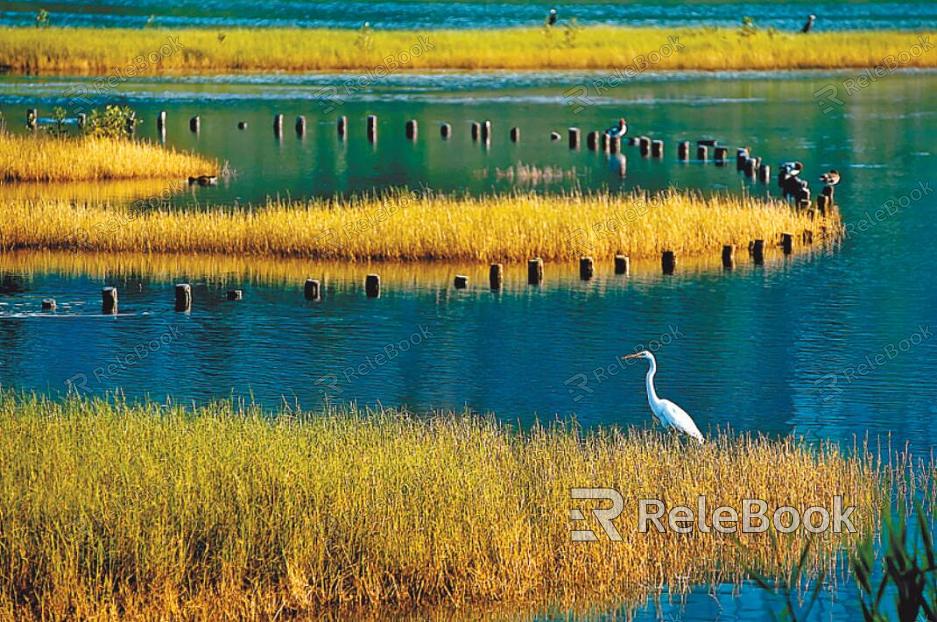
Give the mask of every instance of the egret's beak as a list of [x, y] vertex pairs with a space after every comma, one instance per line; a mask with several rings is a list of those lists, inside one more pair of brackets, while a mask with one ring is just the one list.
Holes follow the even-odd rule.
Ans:
[[634, 354], [622, 355], [621, 359], [634, 359], [641, 358], [641, 354]]

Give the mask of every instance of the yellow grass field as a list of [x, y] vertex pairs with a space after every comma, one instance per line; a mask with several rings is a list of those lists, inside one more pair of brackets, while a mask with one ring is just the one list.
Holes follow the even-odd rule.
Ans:
[[[188, 176], [211, 175], [218, 173], [218, 164], [201, 156], [168, 149], [148, 143], [129, 140], [89, 137], [59, 138], [41, 134], [31, 135], [14, 135], [0, 132], [0, 182], [68, 182], [158, 178], [173, 178], [184, 181]], [[9, 195], [0, 191], [0, 197]]]
[[[738, 507], [749, 497], [767, 501], [769, 517], [780, 505], [830, 507], [836, 494], [855, 507], [856, 535], [824, 533], [815, 536], [808, 569], [828, 568], [839, 550], [876, 526], [878, 511], [897, 489], [894, 478], [917, 473], [905, 455], [878, 459], [861, 447], [847, 455], [832, 445], [809, 446], [793, 439], [769, 439], [710, 430], [704, 446], [648, 430], [582, 432], [568, 422], [521, 432], [485, 418], [450, 413], [422, 419], [405, 413], [349, 410], [304, 413], [294, 409], [275, 414], [223, 403], [193, 411], [178, 407], [69, 399], [57, 402], [4, 393], [0, 405], [0, 618], [155, 619], [315, 616], [336, 611], [370, 612], [423, 607], [464, 608], [475, 604], [589, 603], [592, 599], [635, 602], [669, 585], [678, 592], [691, 585], [738, 582], [750, 568], [778, 577], [796, 561], [806, 540], [806, 532], [746, 534], [638, 532], [637, 500], [648, 498], [695, 507], [700, 494], [711, 504]], [[607, 486], [622, 493], [626, 507], [615, 523], [622, 541], [571, 542], [571, 488]]]
[[171, 72], [366, 70], [378, 75], [411, 70], [444, 69], [604, 69], [625, 71], [629, 69], [672, 70], [761, 70], [896, 67], [937, 67], [937, 54], [928, 46], [931, 34], [896, 31], [791, 33], [761, 30], [748, 37], [728, 28], [622, 28], [589, 26], [567, 33], [563, 27], [445, 31], [374, 31], [367, 34], [349, 30], [270, 29], [203, 29], [157, 30], [108, 29], [105, 37], [99, 28], [0, 28], [0, 65], [16, 72], [41, 73], [61, 72], [95, 74], [122, 79], [135, 75]]
[[751, 240], [764, 239], [767, 247], [777, 246], [782, 232], [793, 233], [798, 246], [803, 231], [813, 231], [817, 240], [836, 235], [842, 226], [837, 212], [814, 218], [779, 201], [720, 195], [711, 197], [672, 191], [657, 196], [600, 194], [491, 196], [478, 198], [443, 195], [420, 195], [403, 191], [380, 197], [369, 196], [343, 200], [316, 200], [306, 203], [272, 202], [264, 206], [189, 210], [135, 210], [122, 206], [90, 204], [75, 205], [60, 201], [0, 201], [0, 249], [60, 249], [109, 252], [192, 253], [318, 258], [328, 260], [516, 262], [539, 256], [546, 260], [575, 260], [586, 254], [605, 261], [620, 252], [635, 258], [658, 258], [662, 250], [672, 250], [679, 256], [719, 255], [724, 244], [735, 243], [743, 252]]

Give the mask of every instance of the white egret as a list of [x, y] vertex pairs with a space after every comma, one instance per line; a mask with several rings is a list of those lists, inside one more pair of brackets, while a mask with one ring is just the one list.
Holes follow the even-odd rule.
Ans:
[[626, 359], [644, 359], [649, 361], [649, 369], [646, 376], [646, 386], [649, 404], [653, 413], [664, 428], [672, 428], [697, 440], [702, 444], [704, 439], [698, 428], [690, 416], [681, 408], [673, 402], [658, 397], [654, 385], [654, 377], [657, 370], [656, 359], [652, 353], [646, 350], [634, 354], [622, 356]]

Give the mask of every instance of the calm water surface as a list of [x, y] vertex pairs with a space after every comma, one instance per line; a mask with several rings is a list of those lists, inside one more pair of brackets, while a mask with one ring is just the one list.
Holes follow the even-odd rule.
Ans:
[[[155, 0], [106, 0], [95, 2], [60, 0], [53, 5], [41, 2], [0, 2], [0, 24], [32, 25], [40, 7], [49, 10], [53, 25], [107, 27], [190, 27], [225, 28], [262, 26], [358, 28], [366, 21], [376, 28], [389, 29], [415, 28], [434, 29], [488, 28], [522, 26], [540, 26], [551, 4], [520, 1], [459, 1], [451, 2], [404, 0], [335, 2], [316, 0], [278, 0], [263, 2], [251, 0], [178, 0], [171, 3]], [[800, 29], [809, 13], [818, 15], [817, 30], [886, 29], [920, 29], [937, 27], [937, 5], [925, 0], [905, 2], [884, 2], [857, 0], [814, 2], [799, 0], [791, 2], [706, 0], [689, 2], [675, 0], [600, 2], [575, 0], [552, 4], [560, 10], [561, 22], [575, 17], [580, 24], [601, 24], [639, 26], [736, 26], [744, 15], [753, 16], [757, 25], [787, 30]]]
[[[181, 262], [176, 268], [110, 266], [69, 269], [60, 261], [0, 256], [0, 384], [45, 392], [63, 392], [69, 379], [96, 394], [122, 387], [129, 396], [202, 402], [234, 395], [273, 406], [285, 399], [313, 409], [325, 400], [429, 408], [468, 408], [523, 422], [574, 414], [585, 424], [648, 425], [642, 366], [617, 368], [616, 356], [653, 343], [660, 363], [658, 391], [688, 409], [704, 431], [722, 427], [831, 439], [851, 445], [853, 438], [886, 433], [926, 454], [937, 444], [937, 341], [930, 334], [937, 321], [933, 242], [937, 234], [933, 191], [937, 134], [937, 76], [926, 72], [891, 76], [829, 107], [813, 95], [819, 88], [853, 78], [848, 74], [819, 74], [647, 77], [602, 93], [576, 114], [562, 94], [574, 84], [591, 84], [596, 74], [462, 76], [446, 74], [394, 78], [351, 96], [335, 113], [323, 113], [315, 89], [342, 81], [340, 76], [273, 76], [153, 80], [122, 84], [113, 98], [135, 105], [144, 121], [139, 133], [155, 140], [154, 112], [169, 111], [168, 145], [198, 150], [227, 162], [237, 173], [216, 188], [183, 189], [172, 197], [175, 204], [249, 203], [271, 196], [313, 197], [406, 186], [479, 193], [516, 189], [544, 192], [676, 186], [735, 192], [776, 192], [740, 179], [733, 168], [675, 162], [675, 141], [706, 136], [749, 146], [772, 163], [794, 158], [804, 160], [811, 179], [832, 166], [844, 173], [837, 197], [851, 233], [840, 246], [758, 268], [744, 262], [733, 273], [682, 264], [674, 278], [639, 269], [630, 277], [617, 277], [603, 264], [592, 282], [580, 283], [572, 266], [547, 266], [547, 285], [537, 289], [523, 285], [521, 268], [512, 268], [505, 292], [495, 295], [485, 288], [484, 266], [405, 269], [362, 265], [336, 269], [315, 264], [281, 276]], [[667, 141], [664, 161], [645, 160], [628, 148], [626, 178], [608, 158], [549, 141], [549, 132], [604, 127], [623, 114], [637, 132]], [[641, 619], [758, 619], [775, 604], [748, 588], [742, 598], [699, 591], [682, 604], [643, 610]], [[30, 103], [46, 110], [65, 103], [71, 78], [5, 78], [0, 81], [0, 109], [15, 126]], [[841, 619], [858, 614], [848, 585], [819, 607], [815, 619]], [[195, 301], [191, 315], [172, 312], [172, 284], [184, 280], [194, 283]], [[120, 287], [121, 316], [99, 316], [99, 289], [106, 284]], [[495, 129], [490, 148], [471, 143], [469, 122], [491, 118]], [[385, 292], [379, 300], [365, 299], [362, 281], [368, 271], [385, 272]], [[552, 173], [547, 180], [517, 182], [498, 174], [518, 165]], [[323, 277], [327, 287], [321, 304], [302, 300], [303, 277]], [[366, 114], [378, 114], [382, 124], [376, 147], [362, 139]], [[457, 270], [471, 274], [470, 290], [456, 292], [448, 285]], [[348, 115], [352, 133], [343, 143], [333, 127], [337, 114]], [[416, 144], [405, 141], [402, 126], [408, 117], [421, 122]], [[277, 112], [287, 115], [284, 138], [273, 137], [270, 119]], [[292, 119], [303, 113], [310, 123], [304, 139], [292, 132]], [[44, 297], [56, 297], [60, 306], [55, 314], [36, 312]], [[456, 135], [445, 143], [437, 134], [439, 122], [451, 122]], [[224, 290], [243, 287], [243, 302], [226, 303]], [[202, 114], [202, 133], [190, 134], [187, 119]], [[521, 127], [521, 143], [509, 143], [507, 129]]]

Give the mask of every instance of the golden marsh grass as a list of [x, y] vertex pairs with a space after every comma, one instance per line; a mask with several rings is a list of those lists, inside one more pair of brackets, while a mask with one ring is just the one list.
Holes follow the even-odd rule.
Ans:
[[304, 203], [273, 201], [260, 207], [136, 211], [120, 205], [73, 205], [60, 201], [0, 202], [0, 249], [67, 249], [106, 252], [196, 253], [318, 258], [323, 260], [382, 261], [442, 260], [471, 262], [488, 261], [520, 262], [536, 255], [548, 260], [576, 260], [584, 253], [605, 261], [620, 252], [635, 258], [656, 258], [664, 248], [675, 251], [678, 257], [720, 254], [723, 244], [734, 243], [744, 250], [752, 239], [763, 239], [769, 247], [777, 245], [782, 232], [791, 232], [798, 240], [803, 230], [813, 231], [816, 239], [839, 232], [839, 214], [812, 217], [779, 201], [722, 195], [704, 197], [698, 194], [669, 191], [656, 196], [599, 194], [490, 196], [479, 198], [397, 192], [381, 197], [370, 196], [341, 200], [314, 200]]
[[168, 178], [185, 179], [189, 176], [218, 174], [217, 164], [201, 156], [177, 151], [139, 141], [91, 137], [58, 138], [43, 134], [15, 135], [0, 132], [0, 182], [66, 182], [153, 178]]
[[[653, 64], [651, 70], [756, 70], [858, 68], [879, 66], [886, 58], [909, 52], [906, 67], [936, 67], [937, 55], [931, 50], [910, 54], [920, 42], [918, 33], [893, 31], [816, 32], [804, 37], [801, 33], [760, 31], [748, 37], [731, 28], [622, 28], [589, 25], [568, 36], [562, 27], [443, 31], [373, 31], [366, 35], [357, 31], [318, 29], [200, 29], [166, 30], [108, 29], [106, 38], [95, 28], [0, 28], [0, 65], [17, 72], [39, 73], [64, 72], [110, 75], [132, 64], [131, 59], [156, 54], [158, 61], [140, 64], [139, 73], [195, 71], [257, 71], [375, 70], [385, 66], [388, 71], [440, 69], [621, 69], [635, 65], [636, 59], [660, 50], [675, 38], [684, 47]], [[412, 49], [420, 50], [419, 54], [401, 54]]]
[[[896, 473], [907, 476], [906, 461], [877, 460], [863, 448], [846, 454], [834, 446], [710, 431], [710, 442], [701, 447], [648, 429], [582, 431], [567, 423], [518, 431], [486, 418], [448, 414], [419, 418], [399, 412], [330, 411], [313, 413], [286, 410], [276, 415], [222, 403], [192, 412], [179, 407], [68, 399], [64, 403], [3, 393], [0, 406], [0, 617], [75, 617], [126, 618], [308, 615], [339, 610], [540, 603], [640, 600], [662, 588], [739, 581], [750, 568], [775, 576], [797, 559], [805, 541], [805, 533], [724, 535], [712, 531], [681, 534], [637, 531], [637, 500], [650, 497], [695, 507], [699, 494], [711, 504], [740, 507], [744, 498], [761, 498], [772, 507], [830, 506], [836, 494], [857, 508], [853, 516], [861, 533], [873, 529], [880, 505], [889, 501]], [[623, 540], [574, 543], [570, 537], [571, 487], [616, 488], [625, 498], [625, 511], [616, 522]], [[829, 565], [840, 548], [859, 537], [824, 533], [814, 537], [812, 568]]]

